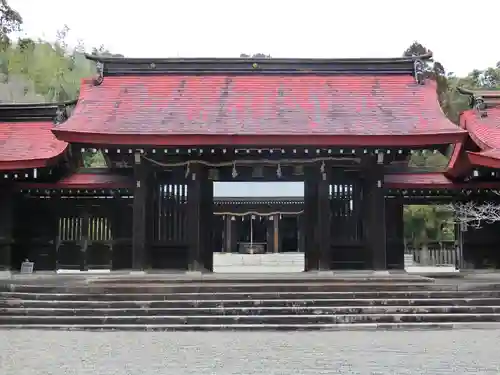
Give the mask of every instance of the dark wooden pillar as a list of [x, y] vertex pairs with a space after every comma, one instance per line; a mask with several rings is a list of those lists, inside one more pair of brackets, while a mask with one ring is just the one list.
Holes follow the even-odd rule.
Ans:
[[148, 169], [137, 153], [135, 156], [134, 173], [136, 184], [134, 192], [133, 213], [132, 238], [132, 268], [135, 270], [144, 270], [145, 264], [145, 260], [147, 233], [147, 206], [148, 184]]
[[304, 227], [305, 259], [305, 271], [318, 270], [319, 255], [318, 257], [318, 248], [315, 235], [318, 215], [317, 216], [318, 207], [317, 203], [318, 199], [318, 176], [315, 172], [313, 167], [306, 167], [304, 171]]
[[239, 250], [238, 244], [239, 242], [239, 232], [241, 229], [242, 222], [240, 217], [234, 217], [236, 218], [231, 217], [231, 222], [232, 220], [231, 227], [231, 252], [238, 252]]
[[319, 263], [318, 268], [321, 270], [330, 270], [332, 257], [331, 250], [331, 230], [330, 226], [331, 214], [329, 183], [327, 172], [318, 171], [319, 175], [318, 182], [318, 189], [317, 212], [318, 212], [317, 225], [318, 248], [319, 254]]
[[[203, 269], [212, 272], [213, 270], [213, 256], [215, 243], [213, 219], [214, 215], [213, 190], [213, 181], [208, 178], [208, 170], [202, 165], [200, 176], [204, 178], [201, 181], [201, 191], [202, 195], [201, 206], [201, 220], [202, 242], [201, 252], [203, 264]], [[188, 194], [188, 200], [189, 198], [189, 192]]]
[[304, 197], [304, 211], [303, 218], [304, 222], [305, 266], [306, 271], [315, 270], [327, 270], [331, 269], [331, 249], [330, 216], [329, 183], [327, 173], [321, 171], [319, 166], [305, 167]]
[[237, 243], [237, 221], [230, 215], [226, 215], [225, 224], [225, 252], [227, 252], [231, 253], [236, 251]]
[[0, 270], [10, 270], [11, 268], [12, 246], [13, 226], [13, 194], [9, 188], [0, 188]]
[[232, 224], [230, 215], [224, 215], [224, 237], [223, 252], [227, 252], [226, 253], [231, 251], [231, 245], [232, 233], [231, 224]]
[[90, 214], [89, 209], [91, 208], [86, 205], [84, 205], [81, 212], [82, 222], [81, 232], [80, 247], [80, 258], [79, 256], [80, 271], [84, 271], [88, 269], [88, 261], [87, 254], [88, 256], [89, 238]]
[[274, 216], [270, 216], [266, 218], [266, 230], [267, 228], [266, 237], [266, 243], [267, 241], [266, 252], [268, 253], [272, 253], [275, 251], [274, 248], [274, 241], [275, 243], [274, 236], [274, 231], [275, 225], [274, 221], [276, 220]]
[[155, 207], [158, 207], [159, 193], [159, 184], [157, 180], [155, 171], [150, 169], [147, 178], [147, 184], [146, 209], [146, 232], [145, 251], [143, 261], [145, 267], [150, 269], [155, 268], [154, 264], [155, 260], [152, 253], [156, 238], [155, 237], [158, 224], [157, 218], [158, 212]]
[[365, 216], [365, 231], [366, 235], [365, 239], [367, 248], [371, 258], [371, 268], [375, 270], [387, 270], [386, 247], [386, 242], [385, 195], [383, 185], [383, 164], [378, 164], [375, 156], [371, 156], [365, 163], [364, 173], [365, 179], [363, 196], [365, 208], [364, 212]]
[[282, 225], [280, 225], [282, 219], [279, 214], [275, 214], [273, 220], [273, 252], [275, 253], [279, 253], [282, 249], [282, 236], [281, 229]]
[[305, 250], [304, 231], [304, 219], [303, 214], [299, 214], [297, 217], [297, 228], [298, 232], [297, 236], [298, 244], [297, 244], [299, 253], [300, 252], [304, 252]]
[[126, 199], [122, 199], [117, 195], [112, 199], [110, 217], [113, 242], [112, 255], [112, 270], [131, 269], [132, 265], [133, 215], [133, 203], [129, 204]]
[[205, 225], [204, 221], [205, 217], [203, 200], [208, 196], [204, 190], [205, 186], [204, 181], [208, 178], [206, 168], [198, 163], [190, 167], [191, 172], [188, 178], [187, 211], [187, 231], [189, 239], [188, 250], [188, 271], [202, 271], [204, 268], [205, 257], [204, 252], [206, 244], [206, 233], [204, 230]]
[[387, 267], [390, 269], [404, 269], [404, 222], [403, 215], [404, 205], [402, 196], [397, 196], [395, 197], [386, 199], [386, 227], [387, 249]]

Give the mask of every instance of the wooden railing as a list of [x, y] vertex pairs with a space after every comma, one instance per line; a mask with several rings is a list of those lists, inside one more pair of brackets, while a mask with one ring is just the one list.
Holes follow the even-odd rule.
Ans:
[[450, 265], [461, 266], [460, 251], [454, 242], [446, 243], [428, 245], [427, 247], [415, 248], [407, 246], [405, 249], [405, 254], [413, 256], [413, 261], [415, 265], [427, 266]]

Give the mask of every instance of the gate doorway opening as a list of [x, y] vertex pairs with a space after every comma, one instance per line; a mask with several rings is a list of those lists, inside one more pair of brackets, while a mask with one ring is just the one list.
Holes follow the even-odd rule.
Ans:
[[303, 212], [304, 182], [215, 182], [214, 190], [215, 215], [223, 218], [224, 224], [220, 226], [221, 230], [215, 232], [215, 243], [221, 243], [223, 247], [214, 251], [214, 272], [302, 272], [304, 268], [304, 255], [299, 245], [300, 231], [300, 218]]

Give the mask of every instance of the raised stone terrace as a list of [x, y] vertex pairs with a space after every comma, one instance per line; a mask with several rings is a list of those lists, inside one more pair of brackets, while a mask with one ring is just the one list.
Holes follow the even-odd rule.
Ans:
[[458, 277], [433, 278], [411, 275], [401, 272], [356, 272], [282, 274], [213, 274], [191, 273], [157, 273], [133, 274], [125, 272], [102, 275], [60, 275], [48, 274], [16, 275], [2, 280], [0, 286], [0, 328], [86, 329], [91, 330], [269, 330], [412, 329], [487, 328], [500, 326], [500, 276], [496, 274], [462, 274]]

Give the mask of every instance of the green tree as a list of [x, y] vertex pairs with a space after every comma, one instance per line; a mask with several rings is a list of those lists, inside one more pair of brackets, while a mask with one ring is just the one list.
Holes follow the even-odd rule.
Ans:
[[0, 45], [2, 50], [6, 48], [10, 44], [10, 40], [9, 35], [13, 32], [20, 30], [23, 22], [21, 15], [16, 11], [9, 5], [7, 0], [0, 0]]
[[404, 228], [406, 241], [410, 243], [416, 248], [426, 247], [431, 241], [448, 241], [454, 239], [454, 228], [453, 213], [444, 207], [437, 205], [411, 205], [405, 207], [404, 214]]

